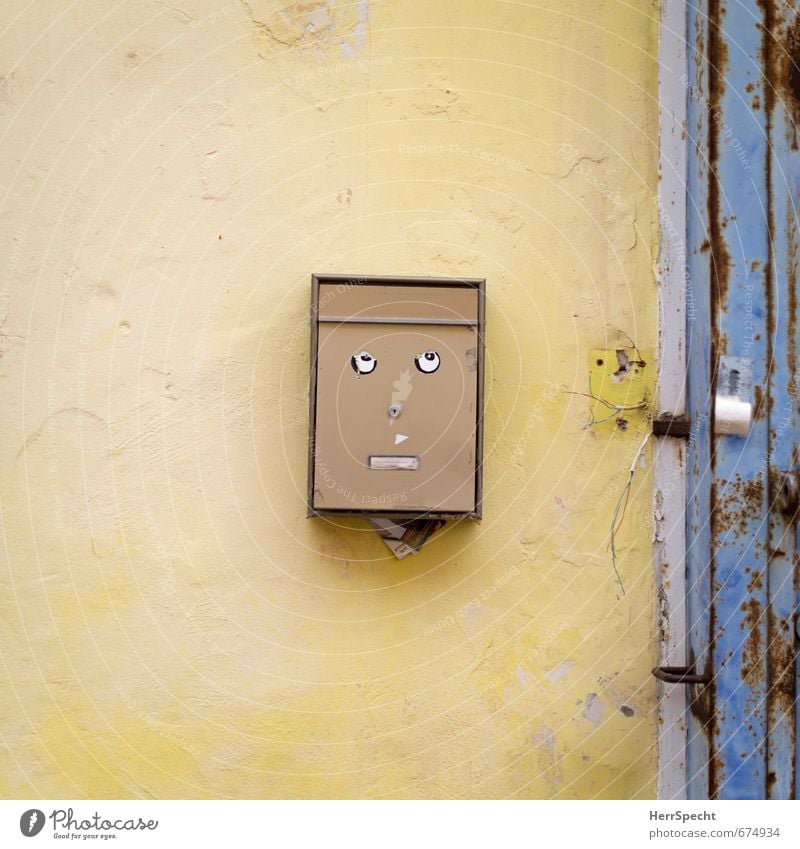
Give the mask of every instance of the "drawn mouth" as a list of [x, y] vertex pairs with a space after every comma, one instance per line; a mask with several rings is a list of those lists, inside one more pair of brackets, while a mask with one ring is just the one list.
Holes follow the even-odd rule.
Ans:
[[368, 462], [368, 468], [375, 470], [400, 470], [415, 471], [419, 469], [419, 455], [369, 455]]

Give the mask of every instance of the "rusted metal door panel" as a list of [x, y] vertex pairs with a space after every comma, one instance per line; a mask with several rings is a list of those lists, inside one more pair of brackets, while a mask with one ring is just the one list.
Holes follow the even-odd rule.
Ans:
[[[796, 281], [798, 166], [792, 131], [793, 22], [772, 2], [708, 0], [689, 4], [688, 135], [690, 143], [688, 186], [689, 291], [688, 296], [689, 408], [693, 425], [689, 448], [689, 486], [687, 519], [690, 644], [693, 665], [710, 676], [709, 684], [692, 686], [688, 762], [688, 793], [692, 798], [790, 798], [795, 794], [796, 730], [796, 652], [793, 621], [797, 602], [795, 527], [791, 509], [781, 502], [782, 473], [797, 467], [797, 405], [794, 380], [796, 353]], [[753, 372], [739, 390], [754, 403], [753, 422], [746, 436], [714, 433], [714, 398], [732, 369], [730, 357]]]
[[796, 5], [774, 2], [763, 5], [771, 38], [764, 38], [765, 103], [770, 155], [768, 213], [771, 237], [770, 299], [771, 333], [767, 335], [769, 375], [769, 453], [767, 457], [769, 512], [768, 606], [768, 754], [767, 793], [770, 798], [789, 799], [797, 797], [796, 765], [797, 761], [797, 638], [795, 618], [798, 607], [796, 569], [798, 564], [796, 487], [791, 486], [795, 476], [783, 473], [798, 469], [797, 342], [797, 266], [800, 232], [797, 219], [800, 196], [800, 155], [798, 151], [798, 119], [800, 115], [800, 23]]

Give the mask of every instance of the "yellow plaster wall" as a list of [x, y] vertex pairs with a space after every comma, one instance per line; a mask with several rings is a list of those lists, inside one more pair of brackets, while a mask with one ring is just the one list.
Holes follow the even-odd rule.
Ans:
[[[638, 412], [624, 433], [612, 422], [585, 431], [591, 404], [562, 390], [586, 390], [590, 350], [637, 344], [649, 366], [644, 383], [652, 394], [656, 316], [653, 270], [657, 168], [656, 5], [648, 0], [391, 0], [311, 0], [282, 7], [283, 0], [38, 3], [8, 0], [0, 12], [4, 277], [0, 304], [2, 595], [0, 643], [8, 685], [0, 688], [0, 792], [7, 797], [652, 797], [655, 791], [654, 619], [649, 470], [639, 469], [618, 543], [626, 594], [618, 599], [607, 546], [610, 518], [645, 426]], [[396, 562], [359, 520], [340, 526], [304, 518], [309, 277], [315, 271], [487, 277], [489, 298], [484, 521], [448, 527], [420, 556]]]

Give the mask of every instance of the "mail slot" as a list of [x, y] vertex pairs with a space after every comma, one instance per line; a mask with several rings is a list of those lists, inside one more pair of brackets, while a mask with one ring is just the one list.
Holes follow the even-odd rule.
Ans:
[[312, 276], [310, 410], [308, 515], [363, 514], [448, 518], [481, 517], [485, 281], [472, 279], [369, 277], [318, 275]]

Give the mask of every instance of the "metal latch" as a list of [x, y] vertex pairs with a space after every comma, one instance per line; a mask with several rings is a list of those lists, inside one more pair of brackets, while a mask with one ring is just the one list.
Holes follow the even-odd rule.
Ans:
[[691, 434], [691, 423], [688, 417], [684, 415], [674, 415], [670, 413], [663, 413], [654, 419], [652, 424], [654, 436], [668, 436], [680, 438], [689, 438]]
[[660, 666], [652, 669], [652, 674], [659, 680], [669, 683], [694, 684], [707, 684], [710, 680], [710, 675], [698, 674], [693, 667], [679, 666]]

